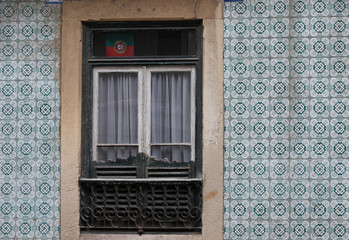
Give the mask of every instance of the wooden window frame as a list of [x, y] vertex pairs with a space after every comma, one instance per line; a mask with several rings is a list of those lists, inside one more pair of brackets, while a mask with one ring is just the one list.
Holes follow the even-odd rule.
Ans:
[[[113, 146], [138, 146], [138, 152], [142, 152], [151, 155], [151, 146], [190, 146], [191, 153], [191, 157], [190, 161], [195, 161], [195, 113], [196, 109], [195, 104], [195, 85], [196, 79], [195, 68], [192, 66], [174, 66], [168, 65], [166, 66], [133, 66], [123, 67], [125, 66], [105, 67], [100, 66], [93, 68], [93, 103], [92, 146], [92, 161], [98, 161], [97, 152], [97, 148], [104, 145]], [[99, 80], [99, 73], [111, 73], [113, 72], [128, 72], [137, 73], [138, 77], [137, 79], [138, 95], [138, 139], [137, 143], [133, 144], [120, 143], [120, 144], [97, 144], [98, 128], [98, 92], [99, 88], [98, 84]], [[191, 95], [190, 100], [191, 109], [190, 118], [190, 127], [191, 131], [190, 136], [190, 142], [184, 143], [152, 143], [151, 138], [151, 74], [154, 72], [190, 72], [190, 84], [191, 88], [190, 91]]]
[[[192, 152], [192, 157], [195, 162], [195, 178], [202, 178], [202, 31], [202, 20], [194, 20], [192, 21], [154, 21], [132, 22], [83, 22], [83, 40], [82, 83], [82, 106], [81, 151], [81, 177], [88, 178], [93, 177], [92, 162], [94, 157], [93, 128], [93, 99], [95, 94], [93, 92], [93, 69], [102, 68], [124, 68], [150, 67], [154, 68], [158, 67], [179, 68], [192, 68], [195, 72], [194, 84], [195, 88], [195, 100], [192, 102], [195, 107], [195, 120], [192, 129], [195, 133], [192, 137], [191, 143], [196, 146]], [[104, 31], [108, 32], [113, 31], [135, 31], [139, 29], [171, 29], [175, 30], [182, 29], [191, 29], [195, 30], [196, 34], [197, 47], [195, 55], [181, 56], [160, 56], [138, 57], [97, 57], [93, 55], [93, 39], [94, 33]]]

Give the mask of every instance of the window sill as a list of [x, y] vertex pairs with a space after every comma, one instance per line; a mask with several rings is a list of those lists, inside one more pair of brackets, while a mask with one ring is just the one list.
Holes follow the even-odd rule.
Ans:
[[152, 182], [162, 182], [160, 183], [167, 182], [192, 182], [201, 183], [202, 181], [202, 179], [196, 178], [182, 179], [176, 178], [135, 178], [131, 179], [119, 178], [108, 178], [104, 179], [100, 178], [81, 178], [80, 177], [79, 182], [89, 182], [93, 183], [94, 182], [102, 182], [100, 181], [107, 182]]
[[146, 234], [139, 236], [141, 235], [135, 234], [89, 234], [91, 233], [86, 234], [82, 233], [80, 236], [80, 240], [115, 240], [119, 239], [126, 240], [199, 240], [203, 239], [201, 234], [193, 233], [189, 235], [190, 234], [163, 234], [165, 233], [157, 234]]

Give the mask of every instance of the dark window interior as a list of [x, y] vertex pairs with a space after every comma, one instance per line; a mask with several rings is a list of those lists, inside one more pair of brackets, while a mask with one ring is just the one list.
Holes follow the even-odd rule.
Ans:
[[[184, 29], [180, 30], [138, 30], [128, 31], [134, 33], [134, 57], [141, 56], [191, 56], [196, 55], [196, 48], [197, 50], [196, 41], [196, 31], [191, 29]], [[100, 32], [94, 32], [93, 47], [93, 55], [97, 57], [106, 57], [106, 39], [105, 37], [107, 33], [111, 33], [106, 31]]]

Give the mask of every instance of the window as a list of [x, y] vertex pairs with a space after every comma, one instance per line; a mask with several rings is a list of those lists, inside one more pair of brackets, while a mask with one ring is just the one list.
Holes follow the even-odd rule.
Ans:
[[93, 100], [93, 161], [98, 162], [115, 161], [119, 158], [127, 158], [140, 152], [146, 153], [159, 159], [166, 158], [170, 162], [186, 162], [195, 161], [195, 72], [194, 67], [180, 66], [168, 66], [162, 67], [144, 66], [142, 67], [97, 67], [93, 69]]
[[[145, 231], [201, 231], [202, 182], [201, 177], [201, 111], [201, 23], [197, 21], [186, 22], [84, 23], [84, 51], [82, 103], [82, 171], [80, 181], [81, 202], [80, 217], [80, 226], [82, 231], [137, 231], [141, 234]], [[148, 51], [143, 49], [147, 47], [146, 43], [150, 43]]]

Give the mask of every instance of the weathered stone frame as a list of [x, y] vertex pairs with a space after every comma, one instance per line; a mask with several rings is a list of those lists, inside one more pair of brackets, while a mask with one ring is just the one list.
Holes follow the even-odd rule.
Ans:
[[[114, 0], [65, 0], [62, 7], [61, 84], [61, 240], [84, 239], [168, 239], [174, 240], [179, 239], [187, 240], [194, 239], [222, 239], [223, 225], [223, 10], [224, 2], [220, 0], [146, 0], [138, 1], [122, 0], [118, 1]], [[146, 234], [140, 236], [136, 234], [120, 235], [111, 234], [98, 236], [91, 234], [80, 236], [79, 225], [79, 194], [78, 179], [80, 175], [81, 124], [82, 36], [82, 21], [136, 21], [159, 20], [190, 20], [193, 19], [203, 19], [203, 76], [202, 80], [203, 106], [203, 206], [203, 223], [202, 234], [187, 234], [183, 235], [165, 234], [152, 235]]]

